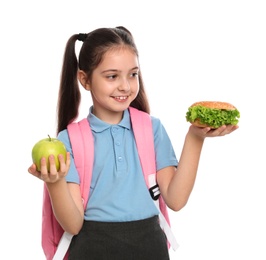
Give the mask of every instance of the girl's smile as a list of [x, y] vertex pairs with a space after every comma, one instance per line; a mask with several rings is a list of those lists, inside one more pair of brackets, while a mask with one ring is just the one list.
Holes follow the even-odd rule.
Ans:
[[116, 101], [120, 102], [124, 102], [127, 101], [128, 97], [129, 96], [115, 96], [117, 97], [113, 97]]

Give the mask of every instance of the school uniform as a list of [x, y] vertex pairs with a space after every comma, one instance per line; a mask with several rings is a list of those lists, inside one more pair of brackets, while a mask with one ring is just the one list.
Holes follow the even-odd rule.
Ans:
[[[92, 114], [92, 106], [90, 112], [87, 118], [91, 127], [94, 140], [94, 163], [89, 198], [84, 217], [84, 224], [79, 234], [72, 239], [69, 252], [69, 260], [74, 259], [80, 260], [85, 259], [113, 260], [148, 259], [156, 259], [160, 260], [169, 259], [166, 237], [160, 227], [158, 219], [158, 211], [151, 197], [146, 185], [143, 174], [131, 124], [129, 111], [125, 109], [123, 117], [120, 123], [116, 125], [107, 124]], [[152, 123], [153, 129], [157, 171], [168, 166], [177, 166], [178, 163], [170, 140], [165, 129], [159, 119], [152, 117]], [[59, 133], [58, 138], [65, 143], [67, 149], [71, 154], [71, 162], [70, 169], [66, 178], [67, 182], [73, 182], [79, 184], [79, 176], [74, 161], [71, 146], [68, 135], [67, 129]]]

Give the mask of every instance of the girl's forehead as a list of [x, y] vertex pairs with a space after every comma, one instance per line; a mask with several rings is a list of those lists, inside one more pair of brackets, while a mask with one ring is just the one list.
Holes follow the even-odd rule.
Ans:
[[128, 48], [123, 48], [119, 47], [121, 48], [116, 48], [108, 50], [104, 55], [101, 62], [98, 67], [102, 67], [100, 68], [107, 67], [117, 67], [115, 66], [127, 68], [128, 67], [137, 67], [138, 65], [138, 58], [136, 54], [132, 49]]
[[105, 54], [104, 53], [104, 57], [109, 56], [121, 55], [126, 54], [132, 54], [136, 56], [137, 56], [133, 49], [128, 46], [124, 46], [124, 45], [122, 46], [116, 46], [107, 50]]

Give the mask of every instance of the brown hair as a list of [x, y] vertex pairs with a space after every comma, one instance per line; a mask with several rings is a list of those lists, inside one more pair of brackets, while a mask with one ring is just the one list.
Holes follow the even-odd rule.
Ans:
[[[78, 69], [83, 70], [86, 74], [88, 79], [91, 79], [93, 70], [100, 64], [105, 53], [112, 48], [124, 46], [131, 48], [138, 57], [138, 52], [132, 34], [124, 27], [120, 26], [115, 28], [99, 28], [87, 34], [75, 34], [70, 37], [66, 45], [63, 61], [57, 108], [57, 133], [65, 129], [69, 123], [73, 122], [78, 117], [79, 108], [81, 97], [77, 76]], [[139, 92], [137, 96], [130, 105], [131, 106], [148, 113], [150, 113], [150, 109], [142, 78], [141, 71], [139, 71]], [[84, 41], [80, 51], [78, 61], [75, 52], [75, 46], [76, 40], [80, 40]]]

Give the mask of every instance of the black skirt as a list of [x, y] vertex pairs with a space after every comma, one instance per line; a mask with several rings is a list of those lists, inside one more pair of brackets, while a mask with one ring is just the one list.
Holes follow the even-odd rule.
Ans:
[[137, 221], [125, 222], [105, 222], [85, 221], [79, 234], [73, 237], [69, 250], [69, 260], [170, 260], [169, 255], [166, 237], [159, 224], [158, 216], [156, 216], [151, 218]]

